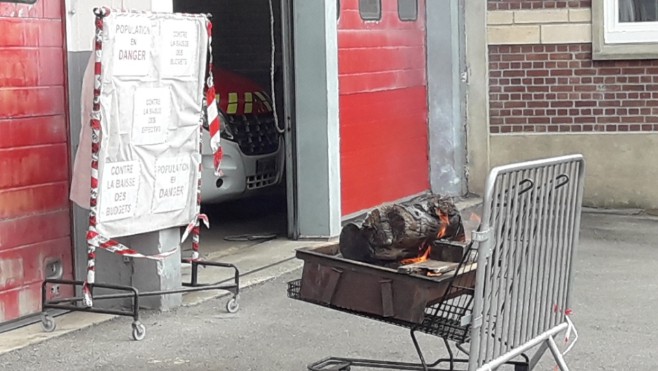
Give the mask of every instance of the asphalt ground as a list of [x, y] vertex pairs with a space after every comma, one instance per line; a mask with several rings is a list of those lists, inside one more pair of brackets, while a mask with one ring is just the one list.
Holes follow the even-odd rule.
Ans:
[[[0, 369], [5, 370], [242, 370], [306, 370], [306, 364], [331, 355], [411, 361], [417, 360], [408, 330], [287, 298], [286, 282], [300, 277], [301, 272], [297, 271], [247, 289], [242, 294], [238, 314], [227, 314], [224, 309], [226, 298], [212, 299], [199, 305], [162, 313], [152, 312], [144, 314], [143, 321], [147, 328], [146, 340], [138, 342], [131, 340], [130, 318], [120, 318], [0, 356]], [[578, 330], [579, 338], [573, 349], [565, 356], [572, 370], [658, 370], [658, 273], [658, 219], [638, 216], [599, 214], [584, 214], [580, 245], [576, 258], [572, 316]], [[420, 340], [430, 359], [442, 355], [440, 338], [421, 335]], [[537, 369], [552, 371], [554, 364], [547, 355]]]

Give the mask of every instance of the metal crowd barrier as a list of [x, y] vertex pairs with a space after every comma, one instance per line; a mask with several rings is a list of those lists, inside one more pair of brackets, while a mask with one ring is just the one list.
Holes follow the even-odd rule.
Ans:
[[549, 348], [561, 370], [569, 370], [554, 338], [561, 332], [573, 330], [573, 326], [569, 317], [573, 259], [579, 236], [585, 165], [582, 155], [571, 155], [498, 167], [492, 170], [487, 180], [481, 225], [473, 237], [478, 243], [477, 271], [471, 324], [471, 341], [469, 353], [469, 370], [492, 370], [520, 355], [536, 349], [528, 365], [531, 370]]
[[[503, 365], [511, 366], [517, 371], [531, 371], [549, 348], [561, 370], [569, 370], [554, 338], [565, 330], [567, 338], [574, 329], [570, 317], [570, 296], [574, 250], [578, 244], [585, 164], [580, 154], [514, 164], [493, 168], [487, 180], [482, 220], [454, 273], [436, 281], [437, 285], [448, 283], [443, 298], [425, 308], [422, 322], [416, 322], [400, 319], [389, 315], [359, 312], [320, 298], [306, 297], [302, 294], [303, 279], [288, 282], [289, 297], [410, 329], [410, 334], [419, 357], [419, 363], [336, 357], [329, 357], [307, 366], [313, 371], [346, 371], [357, 368], [435, 371], [454, 370], [457, 365], [468, 367], [469, 371], [494, 370]], [[327, 265], [339, 270], [374, 275], [389, 283], [394, 277], [380, 272], [381, 268], [315, 253], [305, 264]], [[415, 335], [418, 331], [442, 338], [449, 355], [432, 363], [426, 361]], [[449, 343], [467, 355], [468, 359], [457, 359]], [[330, 284], [317, 277], [311, 277], [315, 285]], [[440, 364], [448, 364], [448, 368], [441, 368]]]

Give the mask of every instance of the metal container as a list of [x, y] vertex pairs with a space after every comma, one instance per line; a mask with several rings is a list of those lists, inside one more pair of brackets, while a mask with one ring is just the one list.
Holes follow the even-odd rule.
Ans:
[[[438, 277], [428, 277], [416, 274], [401, 273], [397, 270], [345, 259], [340, 256], [338, 242], [314, 248], [305, 248], [297, 250], [296, 257], [305, 261], [301, 280], [300, 299], [314, 303], [377, 316], [389, 319], [418, 324], [422, 323], [425, 315], [425, 308], [458, 295], [452, 292], [448, 297], [446, 293], [454, 274], [449, 272]], [[474, 287], [475, 269], [463, 274], [461, 287]]]

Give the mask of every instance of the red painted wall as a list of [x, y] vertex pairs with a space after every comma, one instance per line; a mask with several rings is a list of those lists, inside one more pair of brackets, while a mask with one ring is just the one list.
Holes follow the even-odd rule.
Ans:
[[398, 20], [397, 1], [387, 0], [382, 1], [382, 17], [380, 21], [363, 21], [359, 14], [358, 0], [342, 0], [338, 29], [340, 101], [340, 132], [342, 215], [346, 215], [428, 190], [429, 186], [426, 67], [425, 0], [418, 0], [418, 19], [412, 23]]
[[39, 0], [33, 5], [0, 3], [0, 323], [40, 312], [40, 286], [45, 274], [45, 266], [55, 258], [64, 262], [65, 278], [72, 278], [72, 254], [70, 216], [68, 197], [69, 183], [69, 157], [65, 91], [65, 68], [64, 31], [62, 18], [63, 0]]

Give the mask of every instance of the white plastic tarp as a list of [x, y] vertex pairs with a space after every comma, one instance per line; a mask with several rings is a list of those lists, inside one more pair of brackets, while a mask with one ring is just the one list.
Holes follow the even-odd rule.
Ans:
[[196, 199], [197, 186], [200, 175], [199, 131], [203, 115], [203, 99], [208, 49], [207, 18], [201, 15], [162, 14], [112, 12], [104, 18], [102, 53], [102, 83], [100, 96], [102, 137], [99, 155], [99, 175], [97, 231], [107, 238], [138, 234], [187, 224], [194, 221], [199, 211]]

